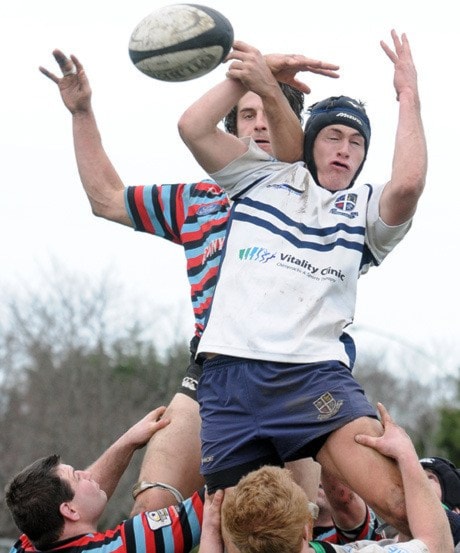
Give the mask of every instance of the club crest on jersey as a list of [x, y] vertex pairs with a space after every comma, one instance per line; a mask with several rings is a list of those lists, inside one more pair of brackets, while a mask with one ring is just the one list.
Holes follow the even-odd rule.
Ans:
[[167, 509], [163, 508], [156, 511], [151, 511], [146, 513], [147, 522], [151, 530], [156, 530], [172, 524], [172, 521], [169, 513]]
[[344, 216], [350, 218], [355, 218], [359, 212], [353, 211], [356, 207], [357, 197], [357, 193], [346, 193], [337, 197], [334, 204], [335, 207], [330, 210], [331, 213]]
[[314, 405], [319, 412], [318, 420], [325, 420], [330, 418], [336, 414], [340, 409], [344, 401], [342, 400], [337, 401], [330, 392], [325, 392], [327, 393], [322, 394], [318, 399], [314, 401]]

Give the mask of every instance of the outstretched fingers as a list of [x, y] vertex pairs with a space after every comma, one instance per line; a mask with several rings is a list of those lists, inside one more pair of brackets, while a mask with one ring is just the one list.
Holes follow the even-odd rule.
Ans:
[[40, 72], [57, 84], [64, 78], [68, 76], [72, 76], [82, 71], [83, 67], [79, 60], [73, 55], [68, 57], [59, 49], [55, 49], [52, 53], [62, 73], [62, 77], [60, 77], [46, 68], [42, 66], [39, 67]]
[[39, 66], [39, 68], [40, 72], [46, 76], [48, 78], [57, 84], [58, 84], [60, 79], [58, 76], [51, 72], [49, 70], [42, 66]]
[[76, 56], [72, 54], [71, 55], [70, 57], [75, 66], [76, 72], [77, 73], [78, 73], [83, 70], [83, 66]]
[[381, 40], [380, 43], [381, 47], [394, 64], [400, 59], [405, 56], [407, 56], [407, 59], [411, 59], [411, 52], [409, 42], [406, 33], [402, 33], [400, 38], [398, 35], [394, 29], [390, 32], [393, 40], [393, 50], [385, 41]]
[[73, 61], [69, 58], [59, 49], [55, 49], [53, 52], [53, 55], [61, 70], [64, 77], [75, 73], [75, 67]]

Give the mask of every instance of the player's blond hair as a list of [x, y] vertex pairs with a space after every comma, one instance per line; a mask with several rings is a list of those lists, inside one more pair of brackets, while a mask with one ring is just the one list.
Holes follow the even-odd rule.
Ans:
[[265, 466], [244, 476], [234, 489], [226, 495], [222, 508], [222, 524], [224, 535], [243, 553], [300, 553], [306, 525], [312, 525], [312, 519], [308, 507], [308, 499], [304, 491], [293, 480], [290, 472], [286, 469], [278, 467]]

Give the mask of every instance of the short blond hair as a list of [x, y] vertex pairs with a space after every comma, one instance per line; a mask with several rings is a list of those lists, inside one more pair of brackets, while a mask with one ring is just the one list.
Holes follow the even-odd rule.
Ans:
[[242, 553], [300, 553], [306, 525], [312, 525], [312, 519], [308, 507], [308, 499], [304, 491], [293, 480], [290, 472], [286, 469], [278, 467], [265, 466], [244, 476], [234, 489], [226, 495], [222, 510], [222, 525], [224, 533]]

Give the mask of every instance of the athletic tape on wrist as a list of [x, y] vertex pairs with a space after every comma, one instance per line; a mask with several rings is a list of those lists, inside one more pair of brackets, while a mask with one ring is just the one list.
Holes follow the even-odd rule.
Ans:
[[152, 482], [142, 481], [137, 483], [133, 486], [132, 493], [133, 499], [136, 499], [139, 494], [148, 489], [157, 488], [165, 490], [170, 492], [174, 497], [177, 502], [180, 503], [184, 501], [182, 494], [174, 487], [164, 483], [160, 482]]

